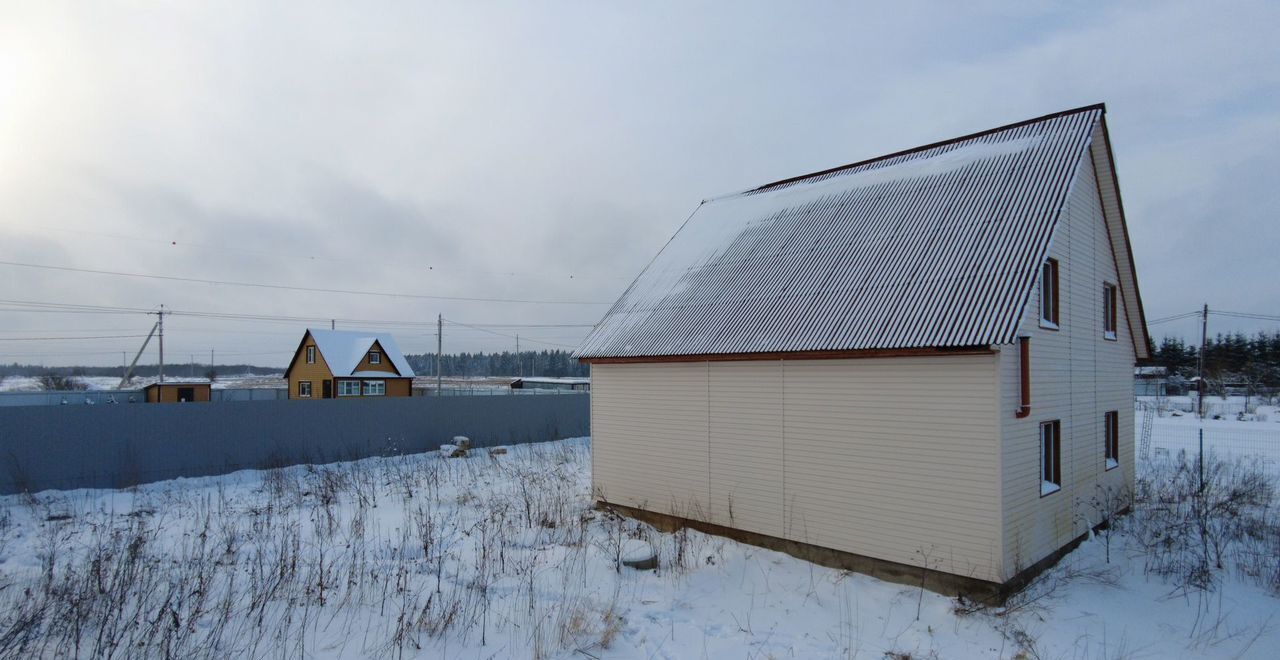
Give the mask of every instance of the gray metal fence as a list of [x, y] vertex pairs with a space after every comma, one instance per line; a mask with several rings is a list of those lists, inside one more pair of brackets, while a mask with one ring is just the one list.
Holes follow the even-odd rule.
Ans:
[[180, 404], [0, 407], [0, 494], [89, 487], [120, 487], [172, 478], [223, 474], [241, 469], [275, 467], [433, 450], [456, 435], [467, 435], [477, 447], [542, 441], [589, 435], [589, 394], [546, 396], [365, 398], [348, 400], [222, 402], [218, 404]]
[[141, 389], [133, 390], [109, 390], [0, 392], [0, 407], [17, 406], [99, 405], [109, 405], [121, 403], [143, 402], [145, 398]]

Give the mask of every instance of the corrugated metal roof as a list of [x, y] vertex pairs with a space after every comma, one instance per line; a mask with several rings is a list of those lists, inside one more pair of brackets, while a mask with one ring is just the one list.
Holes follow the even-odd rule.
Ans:
[[1011, 343], [1078, 165], [1104, 109], [1090, 106], [705, 201], [613, 306], [581, 346], [577, 355], [587, 358], [985, 346]]

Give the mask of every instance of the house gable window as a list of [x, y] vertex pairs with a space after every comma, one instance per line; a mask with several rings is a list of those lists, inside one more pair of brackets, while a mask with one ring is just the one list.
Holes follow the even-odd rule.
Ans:
[[371, 364], [381, 364], [381, 352], [375, 350], [371, 350], [368, 354], [368, 362]]
[[312, 383], [309, 381], [299, 381], [298, 386], [298, 396], [301, 398], [310, 398], [312, 395]]
[[381, 396], [385, 395], [385, 381], [379, 380], [366, 380], [364, 383], [363, 395], [368, 396]]
[[355, 396], [361, 396], [361, 383], [357, 380], [342, 380], [338, 382], [338, 396], [342, 397]]
[[316, 348], [313, 344], [306, 347], [306, 364], [314, 364], [316, 361], [315, 357], [316, 355]]
[[1116, 285], [1108, 283], [1104, 283], [1103, 288], [1103, 330], [1104, 338], [1110, 340], [1117, 340], [1116, 324], [1117, 318], [1117, 289]]
[[1040, 283], [1041, 314], [1040, 321], [1041, 327], [1057, 330], [1059, 326], [1059, 269], [1057, 260], [1051, 258], [1046, 260], [1042, 267]]
[[1104, 414], [1105, 470], [1109, 470], [1118, 467], [1119, 463], [1118, 411], [1110, 411]]
[[1041, 497], [1061, 490], [1060, 447], [1060, 420], [1040, 423], [1041, 449]]

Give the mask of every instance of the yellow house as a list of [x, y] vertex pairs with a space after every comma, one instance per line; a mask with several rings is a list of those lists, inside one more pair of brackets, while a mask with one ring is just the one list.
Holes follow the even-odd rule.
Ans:
[[285, 374], [290, 399], [316, 399], [397, 396], [404, 397], [411, 396], [411, 385], [414, 373], [392, 337], [386, 333], [307, 329]]

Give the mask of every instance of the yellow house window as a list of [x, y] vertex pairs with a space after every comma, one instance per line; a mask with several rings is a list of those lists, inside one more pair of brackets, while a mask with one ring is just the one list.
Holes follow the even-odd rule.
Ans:
[[338, 396], [342, 397], [351, 396], [360, 396], [361, 390], [361, 383], [357, 380], [343, 380], [338, 382]]
[[368, 381], [364, 381], [364, 396], [381, 396], [385, 395], [385, 381], [379, 380], [370, 380]]
[[311, 364], [315, 364], [315, 346], [306, 346], [306, 363]]
[[368, 355], [368, 360], [370, 364], [381, 364], [381, 353], [378, 351], [370, 351]]
[[310, 381], [300, 381], [298, 384], [298, 396], [301, 398], [310, 398], [312, 395], [312, 385]]

